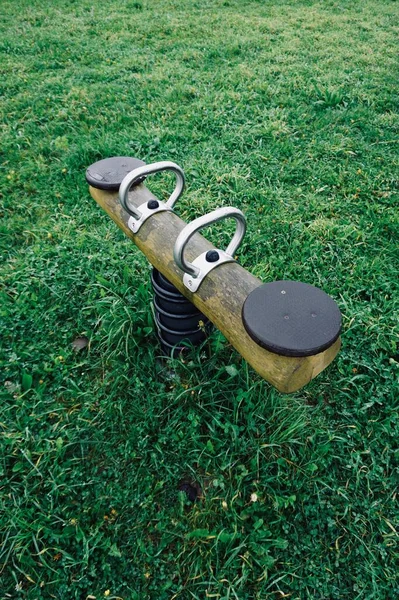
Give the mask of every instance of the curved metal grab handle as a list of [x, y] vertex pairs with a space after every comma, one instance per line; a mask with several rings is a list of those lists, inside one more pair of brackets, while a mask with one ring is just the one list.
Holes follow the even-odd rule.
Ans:
[[233, 238], [224, 252], [233, 258], [235, 252], [241, 243], [246, 231], [246, 220], [244, 215], [241, 210], [233, 207], [224, 207], [215, 210], [194, 220], [182, 230], [176, 240], [174, 248], [174, 258], [175, 262], [182, 271], [191, 275], [192, 277], [197, 278], [200, 274], [200, 269], [193, 264], [185, 260], [184, 255], [184, 250], [187, 243], [196, 232], [212, 224], [228, 218], [234, 218], [236, 221], [236, 229]]
[[127, 213], [135, 219], [139, 220], [142, 216], [142, 213], [135, 207], [130, 204], [128, 200], [128, 195], [130, 190], [137, 181], [148, 175], [160, 172], [166, 170], [170, 170], [174, 172], [176, 176], [176, 183], [175, 188], [165, 205], [168, 209], [172, 209], [174, 205], [182, 193], [184, 188], [185, 180], [184, 173], [180, 166], [173, 162], [169, 161], [159, 161], [161, 162], [154, 163], [137, 168], [126, 175], [121, 184], [119, 190], [119, 199], [122, 206]]

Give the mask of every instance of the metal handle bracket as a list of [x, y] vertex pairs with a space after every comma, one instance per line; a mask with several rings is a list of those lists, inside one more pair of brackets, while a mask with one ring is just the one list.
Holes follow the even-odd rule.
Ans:
[[[176, 163], [169, 161], [161, 161], [135, 169], [126, 175], [121, 184], [119, 190], [119, 199], [122, 207], [130, 216], [128, 222], [128, 226], [133, 233], [137, 233], [144, 222], [149, 218], [156, 213], [166, 211], [172, 211], [175, 204], [183, 192], [185, 181], [183, 170]], [[131, 188], [141, 180], [148, 175], [167, 170], [170, 170], [176, 174], [176, 184], [174, 190], [166, 203], [155, 199], [146, 202], [137, 207], [129, 203], [128, 195]]]
[[[184, 272], [183, 281], [184, 285], [192, 292], [196, 292], [204, 279], [213, 269], [224, 263], [231, 262], [235, 262], [234, 254], [241, 243], [246, 231], [246, 220], [244, 215], [239, 209], [232, 207], [223, 207], [196, 219], [186, 226], [180, 233], [176, 240], [174, 248], [174, 259], [179, 268]], [[191, 263], [184, 258], [184, 250], [187, 243], [196, 232], [210, 225], [227, 218], [234, 218], [236, 221], [236, 230], [234, 235], [226, 250], [217, 249], [202, 253]]]

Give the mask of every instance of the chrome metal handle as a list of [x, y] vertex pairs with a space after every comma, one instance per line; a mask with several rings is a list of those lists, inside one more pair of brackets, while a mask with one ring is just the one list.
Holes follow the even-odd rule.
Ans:
[[[145, 220], [157, 212], [168, 210], [172, 210], [176, 202], [182, 194], [185, 183], [184, 173], [180, 166], [173, 162], [169, 161], [162, 161], [137, 168], [126, 175], [121, 184], [119, 190], [119, 199], [122, 207], [130, 216], [129, 223], [129, 227], [136, 233]], [[167, 202], [156, 201], [154, 207], [148, 206], [148, 202], [136, 207], [129, 203], [128, 195], [130, 190], [139, 180], [148, 175], [167, 170], [169, 170], [176, 174], [176, 182], [174, 190], [169, 198]]]
[[[215, 210], [194, 220], [182, 230], [176, 240], [174, 248], [174, 259], [176, 264], [185, 274], [182, 280], [191, 291], [196, 291], [207, 274], [216, 267], [223, 263], [234, 261], [234, 254], [241, 243], [246, 231], [246, 220], [244, 215], [239, 209], [232, 207], [224, 207]], [[196, 232], [208, 226], [227, 218], [233, 218], [236, 222], [236, 229], [233, 237], [226, 249], [227, 250], [215, 250], [216, 254], [210, 257], [208, 252], [203, 253], [191, 263], [184, 258], [184, 251], [187, 243]]]

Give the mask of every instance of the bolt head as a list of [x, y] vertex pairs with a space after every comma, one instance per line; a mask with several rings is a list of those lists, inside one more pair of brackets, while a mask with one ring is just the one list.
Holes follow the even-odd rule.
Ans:
[[219, 253], [215, 250], [211, 250], [207, 252], [205, 257], [207, 262], [213, 263], [211, 262], [217, 262], [219, 259]]
[[155, 209], [159, 208], [159, 202], [157, 200], [153, 199], [148, 201], [147, 206], [150, 209]]

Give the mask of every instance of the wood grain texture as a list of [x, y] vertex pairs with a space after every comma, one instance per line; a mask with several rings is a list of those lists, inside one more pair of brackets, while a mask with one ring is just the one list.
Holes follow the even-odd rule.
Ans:
[[[283, 393], [290, 393], [298, 390], [304, 386], [330, 364], [337, 354], [341, 345], [340, 338], [328, 349], [316, 355], [307, 357], [287, 357], [270, 352], [256, 344], [248, 335], [243, 325], [241, 315], [243, 304], [248, 295], [257, 287], [263, 283], [247, 271], [237, 263], [224, 263], [209, 273], [196, 293], [192, 293], [182, 283], [183, 272], [175, 265], [173, 258], [174, 242], [186, 223], [172, 212], [157, 213], [145, 222], [137, 234], [133, 234], [127, 226], [129, 216], [122, 208], [119, 202], [117, 193], [105, 191], [90, 187], [90, 193], [96, 201], [146, 256], [151, 264], [157, 269], [187, 297], [201, 312], [207, 316], [251, 366], [266, 380]], [[201, 235], [196, 233], [186, 246], [185, 256], [192, 262], [197, 256], [214, 247]], [[154, 196], [142, 183], [131, 191], [128, 198], [133, 205], [138, 206]]]

